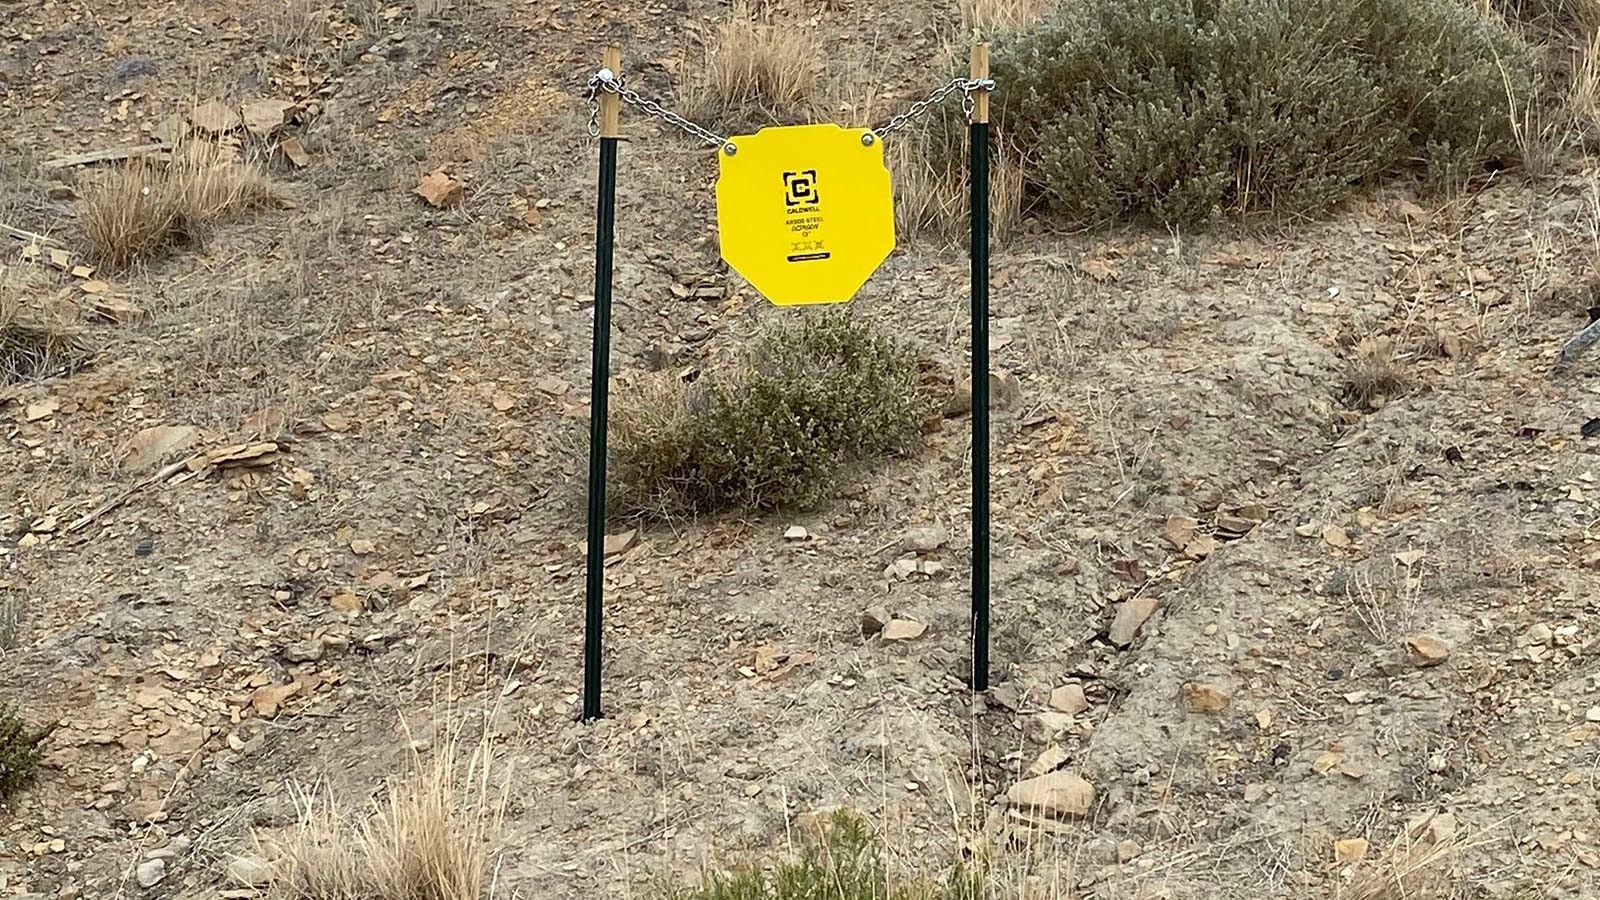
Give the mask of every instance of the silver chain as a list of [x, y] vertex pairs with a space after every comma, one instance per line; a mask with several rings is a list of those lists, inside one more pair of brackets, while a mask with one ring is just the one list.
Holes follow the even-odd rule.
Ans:
[[943, 101], [950, 95], [958, 90], [962, 92], [963, 109], [969, 121], [974, 109], [973, 93], [977, 91], [992, 91], [996, 85], [993, 79], [970, 79], [958, 77], [932, 92], [925, 98], [914, 103], [905, 112], [895, 116], [889, 122], [872, 131], [879, 139], [885, 138], [890, 134], [906, 127], [929, 108]]
[[[588, 132], [591, 137], [600, 137], [598, 96], [603, 92], [615, 93], [622, 101], [642, 109], [649, 115], [661, 119], [708, 144], [720, 148], [731, 155], [736, 150], [728, 139], [625, 87], [623, 81], [609, 69], [602, 68], [589, 79], [587, 86], [590, 110]], [[890, 134], [906, 127], [929, 108], [940, 103], [956, 91], [962, 92], [963, 110], [969, 121], [974, 109], [973, 94], [978, 91], [992, 91], [996, 85], [993, 79], [970, 79], [957, 77], [911, 105], [905, 112], [895, 116], [887, 123], [871, 132], [877, 139], [884, 139]]]
[[590, 106], [589, 133], [591, 137], [598, 137], [600, 133], [598, 121], [599, 109], [598, 97], [602, 91], [615, 94], [624, 102], [642, 109], [648, 114], [667, 122], [712, 146], [724, 148], [730, 145], [727, 139], [695, 123], [626, 87], [621, 79], [608, 69], [602, 68], [588, 82], [588, 98]]

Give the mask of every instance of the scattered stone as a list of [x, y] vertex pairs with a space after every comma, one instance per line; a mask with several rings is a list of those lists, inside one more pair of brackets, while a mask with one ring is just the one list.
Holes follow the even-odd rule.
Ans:
[[462, 182], [440, 169], [425, 175], [412, 192], [420, 197], [431, 206], [443, 209], [452, 208], [460, 204], [464, 197], [464, 186]]
[[1173, 549], [1183, 551], [1196, 536], [1199, 523], [1195, 519], [1188, 517], [1175, 516], [1168, 519], [1163, 529], [1162, 536], [1170, 544]]
[[149, 859], [139, 864], [135, 870], [136, 881], [142, 887], [147, 889], [152, 888], [158, 884], [164, 879], [166, 863], [164, 859]]
[[289, 101], [268, 99], [260, 99], [243, 103], [240, 108], [241, 118], [247, 131], [258, 138], [269, 138], [286, 123], [290, 113], [297, 108], [297, 104]]
[[806, 541], [811, 537], [810, 532], [802, 526], [798, 525], [791, 525], [785, 531], [783, 536], [785, 540], [793, 542]]
[[1543, 623], [1536, 623], [1528, 628], [1524, 633], [1521, 640], [1522, 646], [1545, 646], [1550, 644], [1553, 639], [1553, 631], [1549, 626]]
[[242, 126], [242, 121], [237, 110], [215, 99], [210, 99], [194, 109], [189, 118], [194, 127], [214, 135], [220, 135]]
[[625, 532], [606, 535], [603, 542], [603, 551], [605, 556], [609, 557], [621, 554], [632, 548], [640, 535], [638, 529], [631, 529]]
[[1419, 668], [1437, 667], [1449, 659], [1450, 653], [1449, 647], [1438, 639], [1429, 635], [1419, 634], [1407, 638], [1405, 644], [1408, 655], [1412, 664]]
[[1075, 773], [1064, 771], [1055, 771], [1019, 782], [1008, 789], [1007, 798], [1012, 806], [1025, 810], [1042, 812], [1061, 818], [1087, 816], [1092, 808], [1096, 792], [1093, 786]]
[[1357, 837], [1337, 840], [1333, 843], [1336, 861], [1340, 863], [1350, 863], [1360, 860], [1365, 857], [1369, 847], [1369, 842], [1364, 838]]
[[1089, 861], [1099, 865], [1111, 865], [1117, 862], [1117, 842], [1106, 836], [1102, 835], [1085, 842], [1083, 849], [1084, 857]]
[[1205, 559], [1220, 549], [1221, 543], [1213, 536], [1203, 534], [1195, 536], [1183, 549], [1183, 554], [1187, 557], [1196, 561]]
[[1059, 769], [1067, 763], [1070, 758], [1067, 752], [1055, 744], [1049, 744], [1039, 755], [1027, 770], [1027, 774], [1034, 776], [1044, 775]]
[[158, 75], [159, 69], [155, 61], [149, 58], [136, 57], [119, 61], [114, 67], [111, 74], [111, 80], [118, 83], [140, 77], [153, 76]]
[[1075, 724], [1074, 716], [1055, 711], [1048, 710], [1038, 713], [1036, 717], [1048, 737], [1053, 737], [1058, 734], [1069, 731]]
[[1218, 713], [1227, 708], [1231, 702], [1230, 696], [1218, 687], [1207, 683], [1191, 682], [1184, 685], [1182, 689], [1183, 698], [1191, 712], [1210, 714]]
[[1052, 691], [1049, 702], [1050, 707], [1068, 715], [1076, 715], [1086, 710], [1089, 706], [1082, 685], [1074, 683], [1065, 685]]
[[932, 524], [914, 527], [907, 532], [900, 542], [901, 551], [905, 553], [932, 553], [948, 542], [949, 538], [948, 530], [940, 521]]
[[894, 641], [909, 641], [920, 637], [927, 631], [927, 624], [919, 621], [904, 619], [893, 619], [884, 625], [882, 632], [885, 640]]
[[260, 856], [252, 855], [243, 855], [234, 858], [229, 864], [227, 871], [228, 878], [234, 883], [247, 887], [259, 887], [267, 885], [271, 879], [271, 868], [268, 862]]
[[862, 613], [860, 625], [862, 635], [866, 637], [872, 637], [882, 632], [892, 619], [892, 615], [884, 607], [872, 607]]
[[1238, 515], [1224, 515], [1219, 516], [1217, 520], [1217, 528], [1218, 534], [1230, 540], [1242, 538], [1252, 531], [1258, 523], [1254, 520]]
[[1321, 531], [1321, 536], [1324, 542], [1333, 548], [1345, 549], [1352, 546], [1352, 541], [1344, 528], [1337, 525], [1331, 524], [1324, 527]]
[[1116, 848], [1116, 859], [1119, 864], [1125, 864], [1141, 856], [1143, 852], [1142, 847], [1134, 841], [1126, 839], [1117, 843]]
[[1151, 597], [1136, 597], [1125, 601], [1121, 604], [1110, 627], [1109, 636], [1112, 643], [1120, 647], [1130, 646], [1142, 626], [1159, 606], [1159, 600]]
[[291, 663], [307, 663], [319, 661], [323, 656], [325, 648], [323, 642], [319, 639], [314, 638], [286, 645], [282, 656]]

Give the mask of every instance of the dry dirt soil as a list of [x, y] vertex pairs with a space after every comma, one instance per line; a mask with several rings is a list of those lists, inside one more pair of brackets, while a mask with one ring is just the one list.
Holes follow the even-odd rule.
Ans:
[[[250, 896], [224, 875], [229, 857], [294, 820], [294, 791], [320, 785], [358, 805], [455, 733], [488, 734], [514, 781], [498, 878], [504, 897], [617, 897], [720, 858], [784, 846], [806, 814], [841, 804], [862, 811], [914, 860], [980, 844], [1045, 857], [1084, 898], [1340, 897], [1392, 851], [1450, 840], [1445, 897], [1597, 897], [1600, 862], [1600, 440], [1581, 431], [1600, 411], [1600, 360], [1553, 370], [1559, 344], [1585, 322], [1600, 219], [1595, 173], [1574, 157], [1544, 172], [1512, 171], [1447, 204], [1388, 186], [1320, 222], [1263, 222], [1195, 235], [1133, 229], [1067, 235], [1033, 221], [994, 257], [994, 360], [1011, 387], [994, 429], [995, 691], [977, 700], [966, 691], [970, 420], [948, 417], [914, 455], [854, 473], [827, 508], [775, 517], [732, 516], [646, 529], [607, 566], [606, 719], [580, 725], [583, 499], [592, 295], [594, 159], [581, 88], [609, 41], [623, 44], [632, 87], [668, 99], [726, 7], [698, 0], [289, 4], [227, 0], [0, 0], [0, 155], [6, 224], [52, 235], [81, 262], [74, 199], [97, 169], [41, 170], [50, 157], [146, 142], [156, 124], [206, 98], [291, 100], [309, 164], [270, 163], [290, 202], [217, 226], [144, 269], [85, 279], [26, 258], [24, 243], [0, 237], [0, 260], [34, 293], [122, 311], [80, 329], [92, 357], [74, 373], [0, 387], [0, 590], [25, 612], [14, 646], [0, 654], [0, 698], [57, 727], [37, 784], [0, 811], [0, 897], [62, 898]], [[614, 365], [619, 391], [659, 362], [658, 344], [686, 346], [683, 368], [715, 364], [779, 311], [724, 271], [714, 242], [713, 153], [630, 108], [621, 160]], [[888, 108], [943, 80], [936, 53], [954, 40], [954, 3], [841, 0], [792, 10], [822, 32], [831, 78], [870, 71]], [[907, 241], [852, 304], [858, 314], [912, 346], [943, 390], [967, 367], [966, 261], [963, 249]], [[1031, 770], [1075, 772], [1095, 788], [1087, 814], [1055, 821], [1007, 808], [1007, 791]], [[440, 211], [411, 193], [420, 176], [443, 166], [465, 183], [464, 203]], [[928, 626], [911, 641], [862, 636], [862, 613], [878, 607]], [[159, 425], [198, 428], [188, 451], [154, 460], [134, 436]], [[243, 444], [240, 454], [151, 482], [160, 463]], [[1366, 860], [1335, 859], [1335, 840], [1368, 838]], [[164, 859], [161, 881], [141, 887], [137, 868]]]

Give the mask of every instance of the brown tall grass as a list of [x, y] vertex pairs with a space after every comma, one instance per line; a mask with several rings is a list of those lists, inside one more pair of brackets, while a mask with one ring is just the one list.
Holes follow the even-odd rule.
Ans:
[[1000, 32], [1012, 30], [1039, 20], [1056, 7], [1058, 0], [961, 0], [959, 7], [963, 34], [968, 35], [990, 36]]
[[440, 747], [431, 762], [416, 762], [410, 775], [389, 785], [385, 798], [359, 816], [324, 791], [300, 797], [298, 824], [285, 836], [259, 836], [262, 854], [270, 861], [269, 896], [278, 900], [482, 900], [493, 895], [492, 860], [498, 851], [509, 782], [494, 771], [493, 751], [485, 741], [462, 760], [461, 746], [453, 740]]
[[233, 158], [232, 152], [203, 141], [190, 141], [174, 149], [168, 161], [136, 159], [95, 179], [85, 191], [79, 209], [91, 258], [102, 267], [114, 270], [153, 258], [171, 246], [193, 236], [200, 227], [270, 201], [279, 195], [272, 181], [258, 165]]
[[729, 19], [719, 25], [709, 43], [702, 64], [683, 80], [680, 101], [686, 116], [726, 127], [752, 127], [775, 123], [793, 124], [808, 119], [817, 111], [821, 49], [815, 31], [803, 22], [777, 21], [752, 11], [747, 0], [737, 0]]
[[[887, 139], [886, 160], [894, 178], [897, 233], [906, 237], [958, 242], [970, 233], [970, 173], [965, 140], [950, 142], [931, 139], [924, 134], [902, 132]], [[991, 155], [990, 188], [990, 232], [993, 243], [1002, 244], [1018, 229], [1024, 214], [1025, 166], [1018, 153], [1002, 146], [1002, 150]]]

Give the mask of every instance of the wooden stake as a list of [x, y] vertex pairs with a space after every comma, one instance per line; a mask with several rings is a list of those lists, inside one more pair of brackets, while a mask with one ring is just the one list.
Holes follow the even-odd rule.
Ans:
[[[980, 80], [989, 78], [989, 53], [990, 45], [986, 43], [975, 43], [971, 49], [970, 60], [970, 79]], [[990, 119], [989, 91], [984, 90], [975, 91], [972, 121], [976, 123], [988, 123]]]
[[[600, 137], [605, 138], [620, 138], [620, 98], [617, 94], [607, 91], [602, 91], [599, 98], [600, 108]], [[616, 78], [621, 79], [621, 47], [611, 46], [604, 49], [603, 66], [611, 71]]]

